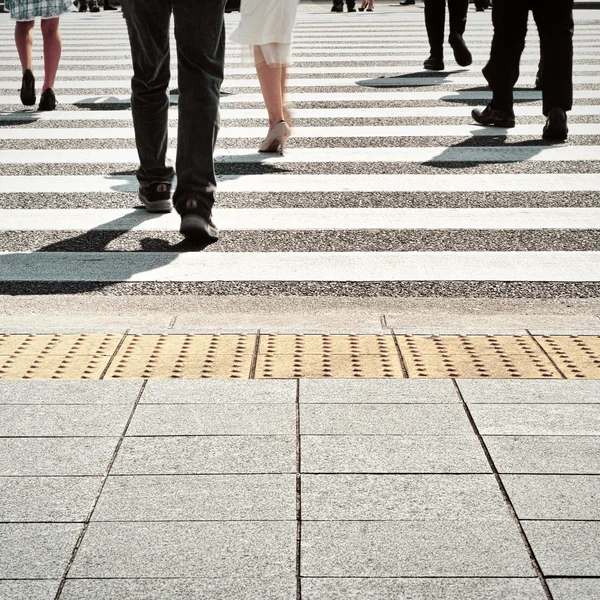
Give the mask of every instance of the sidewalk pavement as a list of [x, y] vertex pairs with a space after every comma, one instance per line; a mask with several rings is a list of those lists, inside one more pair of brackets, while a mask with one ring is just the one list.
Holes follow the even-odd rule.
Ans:
[[309, 380], [265, 381], [0, 381], [0, 597], [9, 600], [73, 600], [195, 598], [273, 600], [422, 599], [597, 600], [600, 587], [600, 381], [422, 380]]

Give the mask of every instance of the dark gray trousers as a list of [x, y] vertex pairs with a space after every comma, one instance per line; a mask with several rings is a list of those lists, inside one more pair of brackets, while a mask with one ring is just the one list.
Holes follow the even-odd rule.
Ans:
[[158, 183], [170, 183], [174, 175], [173, 167], [167, 163], [170, 62], [169, 32], [170, 20], [173, 14], [177, 50], [179, 103], [178, 108], [177, 156], [176, 160], [177, 188], [173, 199], [176, 209], [181, 212], [187, 198], [195, 198], [204, 216], [209, 216], [213, 205], [216, 182], [213, 159], [214, 149], [219, 128], [219, 111], [220, 89], [223, 80], [225, 47], [224, 8], [225, 0], [123, 0], [123, 8], [129, 32], [134, 74], [132, 80], [132, 110], [136, 141], [140, 162], [137, 176], [142, 186]]

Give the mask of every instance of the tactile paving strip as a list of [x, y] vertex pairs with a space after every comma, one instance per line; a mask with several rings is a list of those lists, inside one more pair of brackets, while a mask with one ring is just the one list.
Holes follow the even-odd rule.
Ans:
[[272, 335], [261, 335], [255, 375], [258, 379], [282, 378], [403, 378], [401, 364], [392, 335]]
[[106, 374], [106, 379], [161, 379], [176, 378], [207, 379], [249, 378], [256, 339], [256, 335], [131, 335], [126, 337]]
[[256, 335], [242, 334], [186, 335], [182, 334], [152, 335], [83, 334], [79, 335], [0, 335], [0, 379], [154, 379], [187, 378], [192, 379], [365, 378], [475, 378], [600, 379], [600, 336], [486, 336], [436, 335], [262, 334], [258, 340]]
[[561, 374], [532, 338], [528, 336], [477, 336], [443, 335], [437, 336], [397, 335], [398, 343], [410, 378], [524, 378], [562, 378]]
[[600, 379], [600, 336], [536, 336], [536, 339], [568, 379]]
[[81, 334], [79, 335], [0, 335], [0, 379], [99, 379], [118, 345], [121, 335], [113, 335]]

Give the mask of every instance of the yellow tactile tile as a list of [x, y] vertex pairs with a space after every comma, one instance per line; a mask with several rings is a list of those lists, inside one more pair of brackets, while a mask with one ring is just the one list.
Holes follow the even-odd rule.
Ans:
[[104, 355], [76, 356], [58, 356], [42, 355], [36, 356], [20, 355], [18, 356], [0, 356], [0, 380], [25, 379], [100, 379], [102, 374], [110, 359], [110, 356]]
[[537, 340], [567, 378], [578, 379], [600, 379], [600, 336], [536, 336]]
[[256, 339], [256, 335], [144, 335], [128, 336], [117, 353], [106, 375], [106, 379], [156, 379], [179, 378], [249, 378]]
[[561, 374], [530, 336], [432, 336], [398, 335], [397, 339], [409, 377], [422, 378], [542, 378], [561, 378]]
[[86, 334], [64, 335], [58, 334], [54, 335], [0, 335], [0, 355], [31, 356], [43, 355], [58, 356], [79, 356], [95, 354], [112, 355], [117, 347], [122, 336], [117, 334]]
[[324, 335], [310, 334], [306, 335], [300, 334], [294, 335], [284, 334], [280, 335], [270, 334], [260, 336], [259, 355], [291, 355], [295, 354], [316, 355], [397, 355], [393, 335]]
[[263, 355], [258, 356], [255, 375], [256, 379], [295, 378], [403, 378], [402, 369], [397, 355], [389, 357], [375, 354], [363, 355], [334, 354], [328, 355], [303, 353], [294, 355], [288, 354], [279, 354], [275, 356]]

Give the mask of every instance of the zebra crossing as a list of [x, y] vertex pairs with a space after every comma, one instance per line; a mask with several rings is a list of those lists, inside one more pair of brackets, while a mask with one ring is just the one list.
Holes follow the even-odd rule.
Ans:
[[[137, 161], [129, 103], [130, 58], [126, 30], [121, 14], [67, 14], [61, 19], [64, 47], [57, 83], [58, 110], [47, 114], [23, 109], [18, 94], [20, 75], [10, 19], [0, 16], [0, 294], [100, 291], [105, 294], [267, 294], [356, 296], [397, 295], [597, 297], [600, 289], [600, 19], [577, 22], [575, 40], [575, 108], [570, 114], [568, 144], [551, 145], [542, 141], [541, 93], [532, 89], [540, 55], [535, 34], [530, 34], [515, 95], [517, 126], [509, 130], [477, 126], [469, 112], [490, 98], [481, 71], [489, 50], [491, 27], [489, 14], [470, 12], [466, 39], [475, 59], [471, 69], [456, 68], [448, 54], [445, 73], [427, 73], [420, 68], [428, 50], [422, 16], [384, 7], [372, 15], [299, 12], [289, 86], [295, 122], [287, 156], [262, 156], [255, 151], [266, 130], [266, 116], [254, 70], [241, 62], [241, 49], [229, 44], [222, 100], [222, 126], [215, 158], [219, 189], [214, 215], [222, 240], [200, 253], [180, 240], [177, 215], [150, 215], [137, 205], [135, 171]], [[177, 72], [172, 63], [169, 155], [175, 156], [177, 116]], [[43, 63], [39, 38], [34, 45], [34, 71], [41, 80]], [[239, 15], [227, 15], [228, 31], [234, 27]]]

